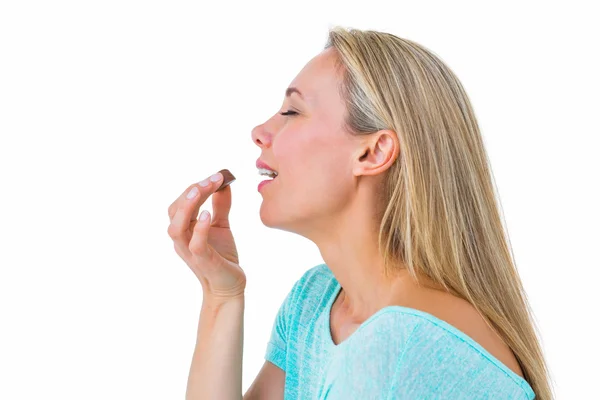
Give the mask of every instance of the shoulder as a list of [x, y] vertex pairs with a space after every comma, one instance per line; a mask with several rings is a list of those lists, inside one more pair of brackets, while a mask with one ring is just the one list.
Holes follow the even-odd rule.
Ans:
[[310, 307], [312, 303], [319, 302], [331, 289], [334, 277], [331, 271], [326, 264], [319, 264], [307, 270], [297, 279], [289, 292], [286, 302], [296, 311], [299, 311], [303, 308]]
[[421, 300], [413, 307], [426, 313], [420, 316], [427, 320], [429, 324], [434, 325], [460, 340], [464, 340], [468, 343], [476, 347], [476, 350], [484, 351], [485, 355], [491, 356], [512, 370], [516, 374], [522, 377], [522, 371], [513, 352], [500, 336], [492, 329], [483, 316], [478, 312], [474, 306], [465, 300], [445, 292], [435, 294], [429, 294], [427, 300]]
[[[425, 374], [438, 374], [450, 382], [455, 381], [468, 386], [476, 387], [484, 387], [486, 382], [499, 390], [514, 390], [521, 395], [525, 393], [527, 399], [531, 394], [531, 389], [522, 376], [518, 362], [509, 347], [487, 325], [483, 319], [472, 306], [468, 307], [459, 303], [453, 307], [417, 309], [412, 307], [390, 306], [378, 318], [378, 325], [387, 327], [384, 331], [392, 332], [408, 322], [414, 327], [398, 351], [397, 373], [401, 374], [416, 369]], [[465, 374], [473, 378], [473, 382], [462, 381]]]
[[350, 358], [364, 376], [369, 376], [373, 373], [358, 365], [375, 366], [378, 372], [386, 371], [386, 381], [390, 383], [390, 396], [413, 398], [422, 398], [426, 394], [430, 395], [444, 393], [444, 398], [464, 398], [468, 392], [470, 399], [484, 399], [494, 392], [497, 399], [533, 399], [533, 392], [528, 383], [477, 342], [456, 327], [424, 311], [401, 306], [389, 306], [380, 312], [363, 327], [359, 338], [369, 338], [369, 341], [357, 340], [350, 343], [353, 347]]
[[377, 313], [364, 324], [349, 338], [341, 344], [344, 355], [341, 363], [335, 364], [338, 368], [337, 374], [345, 395], [339, 398], [356, 398], [357, 393], [364, 394], [363, 398], [374, 391], [385, 394], [381, 398], [421, 398], [488, 399], [493, 392], [494, 399], [534, 399], [533, 392], [528, 383], [501, 363], [479, 344], [453, 326], [426, 312], [402, 306], [388, 306]]
[[[475, 398], [486, 398], [491, 393], [496, 393], [498, 398], [525, 399], [533, 398], [533, 391], [526, 381], [497, 357], [498, 353], [493, 354], [486, 348], [455, 326], [426, 313], [421, 313], [417, 311], [403, 310], [405, 312], [419, 317], [421, 321], [412, 332], [406, 348], [398, 359], [395, 382], [402, 382], [416, 370], [420, 371], [426, 385], [433, 383], [427, 377], [435, 376], [439, 378], [436, 382], [443, 382], [439, 389], [443, 388], [442, 392], [448, 390], [450, 395], [454, 390], [463, 393], [469, 393]], [[412, 381], [419, 391], [427, 388], [419, 387], [419, 378]]]
[[319, 264], [305, 271], [295, 283], [293, 289], [297, 295], [302, 294], [307, 295], [311, 293], [318, 292], [325, 287], [331, 284], [334, 275], [333, 274], [326, 264]]
[[328, 281], [335, 277], [332, 272], [326, 264], [319, 264], [309, 269], [304, 273], [300, 279], [306, 282], [313, 282], [321, 280], [325, 280]]

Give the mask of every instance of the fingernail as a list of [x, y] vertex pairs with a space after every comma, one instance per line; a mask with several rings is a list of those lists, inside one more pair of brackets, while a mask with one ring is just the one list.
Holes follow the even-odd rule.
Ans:
[[217, 173], [213, 175], [210, 178], [210, 180], [213, 182], [218, 182], [220, 180], [221, 174], [219, 173]]
[[206, 220], [208, 217], [208, 213], [205, 209], [200, 215], [200, 218], [198, 218], [202, 221]]
[[200, 186], [205, 187], [209, 185], [209, 181], [210, 180], [206, 179], [199, 182], [199, 184]]
[[188, 193], [186, 197], [189, 199], [193, 198], [194, 197], [198, 194], [198, 189], [197, 187], [193, 187]]

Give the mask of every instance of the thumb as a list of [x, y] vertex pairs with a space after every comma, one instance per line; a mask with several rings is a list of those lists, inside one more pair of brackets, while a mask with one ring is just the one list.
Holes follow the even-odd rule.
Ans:
[[225, 228], [229, 228], [229, 215], [231, 207], [232, 202], [232, 198], [231, 185], [227, 185], [222, 189], [212, 194], [212, 199], [213, 217], [212, 226], [222, 227]]

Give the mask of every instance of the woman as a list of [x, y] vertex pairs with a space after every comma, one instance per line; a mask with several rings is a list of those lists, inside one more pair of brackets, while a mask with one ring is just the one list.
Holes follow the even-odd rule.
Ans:
[[[332, 28], [325, 50], [310, 61], [290, 84], [281, 110], [251, 132], [262, 153], [257, 166], [275, 171], [278, 177], [258, 189], [263, 197], [260, 215], [264, 225], [300, 234], [317, 244], [325, 262], [308, 270], [294, 285], [278, 312], [265, 356], [266, 362], [243, 399], [369, 399], [552, 399], [547, 370], [521, 283], [512, 259], [495, 198], [487, 157], [471, 105], [458, 79], [432, 52], [415, 43], [386, 33]], [[169, 207], [170, 231], [176, 250], [203, 283], [203, 300], [196, 347], [188, 380], [187, 399], [240, 399], [241, 388], [244, 293], [246, 284], [227, 219], [231, 205], [231, 187], [215, 192], [224, 177], [218, 175], [190, 187]], [[200, 205], [212, 194], [214, 218], [196, 220]]]

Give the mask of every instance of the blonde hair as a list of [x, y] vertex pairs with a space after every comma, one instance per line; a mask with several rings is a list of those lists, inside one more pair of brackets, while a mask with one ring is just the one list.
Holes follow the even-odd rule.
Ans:
[[400, 144], [400, 155], [387, 172], [380, 197], [381, 201], [379, 239], [379, 246], [384, 259], [386, 276], [390, 276], [396, 269], [405, 267], [418, 282], [418, 274], [425, 275], [454, 295], [469, 301], [484, 318], [490, 327], [502, 337], [514, 353], [528, 382], [539, 400], [552, 400], [548, 370], [534, 328], [534, 322], [524, 290], [513, 260], [508, 237], [501, 222], [488, 159], [473, 109], [467, 95], [457, 77], [434, 53], [415, 42], [382, 32], [335, 27], [330, 29], [325, 49], [332, 47], [336, 50], [336, 67], [342, 78], [340, 92], [347, 108], [344, 124], [349, 134], [364, 135], [388, 128], [396, 133]]

